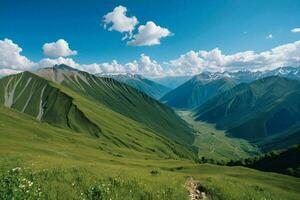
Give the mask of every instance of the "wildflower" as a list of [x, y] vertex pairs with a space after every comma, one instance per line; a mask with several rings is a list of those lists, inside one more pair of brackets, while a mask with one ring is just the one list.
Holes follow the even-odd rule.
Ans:
[[14, 168], [12, 170], [13, 172], [20, 171], [21, 171], [21, 168], [19, 167]]
[[33, 184], [33, 182], [29, 181], [28, 180], [28, 185], [30, 188]]

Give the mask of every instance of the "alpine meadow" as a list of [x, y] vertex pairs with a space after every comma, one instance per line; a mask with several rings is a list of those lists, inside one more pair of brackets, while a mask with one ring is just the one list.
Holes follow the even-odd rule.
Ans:
[[63, 1], [53, 0], [37, 1], [0, 0], [0, 200], [185, 200], [300, 200], [300, 2], [296, 0], [286, 1], [236, 1], [232, 0], [148, 1], [103, 1], [89, 0]]

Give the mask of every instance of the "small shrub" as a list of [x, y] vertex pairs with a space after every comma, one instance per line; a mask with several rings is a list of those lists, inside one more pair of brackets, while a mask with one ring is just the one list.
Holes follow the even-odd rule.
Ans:
[[156, 176], [154, 175], [159, 175], [160, 173], [158, 170], [154, 169], [155, 170], [151, 170], [150, 173], [151, 175]]

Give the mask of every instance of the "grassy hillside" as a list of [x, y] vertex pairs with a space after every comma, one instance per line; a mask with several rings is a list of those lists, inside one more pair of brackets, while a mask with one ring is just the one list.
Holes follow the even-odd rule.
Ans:
[[[261, 144], [266, 139], [267, 141], [269, 137], [283, 136], [282, 133], [291, 129], [300, 122], [300, 109], [298, 100], [300, 96], [300, 82], [279, 77], [270, 77], [261, 79], [248, 84], [241, 84], [229, 90], [210, 100], [198, 108], [196, 116], [198, 120], [202, 120], [211, 123], [216, 123], [216, 127], [220, 129], [227, 130], [232, 136], [246, 139]], [[293, 140], [294, 144], [299, 142], [299, 140]], [[288, 137], [284, 140], [287, 141]]]
[[181, 85], [175, 89], [171, 91], [161, 98], [161, 101], [165, 102], [168, 105], [175, 108], [184, 109], [192, 109], [201, 105], [209, 99], [229, 89], [230, 89], [236, 85], [235, 81], [227, 78], [223, 78], [214, 80], [209, 80], [203, 79], [202, 75], [196, 75], [190, 80]]
[[[43, 79], [36, 75], [28, 72], [10, 76], [0, 80], [0, 84], [2, 89], [0, 95], [2, 99], [3, 105], [25, 113], [32, 116], [39, 121], [46, 122], [52, 125], [74, 131], [79, 133], [88, 133], [93, 136], [95, 140], [103, 141], [107, 145], [100, 148], [105, 148], [110, 145], [122, 148], [137, 150], [143, 152], [151, 152], [162, 157], [173, 157], [171, 158], [186, 157], [193, 158], [194, 154], [189, 145], [184, 146], [170, 138], [167, 138], [165, 134], [154, 130], [146, 124], [142, 124], [119, 113], [112, 110], [107, 106], [77, 93], [65, 87]], [[186, 142], [183, 139], [174, 137], [182, 143]], [[169, 135], [173, 135], [172, 131]]]
[[171, 89], [161, 84], [155, 82], [140, 75], [130, 74], [120, 74], [118, 75], [112, 75], [104, 76], [102, 77], [112, 78], [122, 83], [124, 83], [148, 95], [155, 99], [159, 99], [164, 95], [171, 90]]
[[[272, 173], [262, 172], [241, 167], [226, 167], [211, 165], [199, 165], [184, 159], [178, 160], [161, 158], [157, 153], [121, 147], [105, 142], [105, 137], [98, 139], [86, 134], [79, 134], [66, 129], [55, 127], [48, 124], [38, 122], [35, 118], [1, 106], [0, 111], [0, 199], [7, 199], [52, 199], [121, 199], [178, 200], [189, 199], [187, 191], [184, 186], [188, 176], [200, 183], [213, 199], [222, 199], [226, 200], [239, 199], [269, 199], [273, 200], [284, 199], [295, 200], [299, 199], [300, 193], [299, 189], [300, 185], [300, 179]], [[146, 138], [142, 144], [147, 146], [144, 142], [151, 138]]]
[[265, 171], [269, 171], [281, 173], [290, 175], [300, 177], [300, 148], [299, 146], [295, 146], [286, 150], [276, 151], [272, 151], [266, 154], [256, 157], [249, 158], [237, 161], [232, 161], [227, 164], [233, 166], [236, 165], [244, 166], [248, 167]]
[[110, 78], [104, 78], [96, 76], [76, 70], [64, 65], [63, 65], [52, 68], [41, 69], [37, 74], [62, 85], [81, 95], [87, 97], [92, 101], [96, 101], [114, 111], [142, 124], [144, 124], [150, 129], [168, 138], [170, 138], [182, 143], [192, 144], [194, 140], [191, 130], [183, 120], [171, 109], [154, 99], [135, 89]]
[[73, 98], [67, 95], [57, 88], [52, 86], [48, 81], [28, 72], [24, 72], [16, 75], [8, 76], [0, 80], [0, 104], [4, 104], [6, 107], [13, 108], [21, 112], [31, 115], [40, 121], [44, 121], [57, 126], [69, 128], [78, 132], [88, 133], [98, 137], [102, 130], [90, 120], [85, 115], [73, 102]]

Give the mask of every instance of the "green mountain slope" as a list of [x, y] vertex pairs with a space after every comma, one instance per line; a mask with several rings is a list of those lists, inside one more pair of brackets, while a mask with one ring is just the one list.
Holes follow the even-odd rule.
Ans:
[[269, 77], [267, 78], [261, 79], [248, 84], [241, 84], [219, 95], [205, 103], [197, 109], [196, 119], [206, 121], [212, 123], [216, 123], [217, 128], [227, 130], [232, 136], [242, 138], [262, 144], [265, 138], [279, 136], [282, 132], [287, 131], [300, 122], [300, 108], [298, 100], [300, 96], [300, 82], [279, 77]]
[[[185, 157], [194, 158], [194, 153], [184, 139], [176, 136], [172, 137], [173, 132], [169, 133], [170, 137], [163, 133], [156, 131], [146, 124], [143, 124], [112, 110], [107, 106], [75, 92], [65, 87], [46, 80], [36, 75], [29, 72], [26, 72], [6, 77], [0, 80], [0, 94], [1, 98], [0, 102], [5, 106], [27, 114], [42, 122], [46, 122], [52, 125], [80, 133], [88, 133], [99, 138], [105, 146], [109, 145], [123, 149], [132, 150], [150, 153], [164, 157]], [[177, 142], [174, 141], [176, 138]]]
[[171, 89], [161, 84], [155, 82], [144, 77], [140, 75], [130, 74], [120, 74], [118, 75], [113, 75], [101, 76], [103, 77], [112, 78], [122, 83], [124, 83], [148, 95], [156, 99], [158, 99], [162, 97], [164, 95], [171, 90]]
[[158, 101], [131, 87], [109, 78], [104, 78], [92, 75], [85, 72], [79, 71], [64, 65], [58, 65], [54, 67], [42, 69], [36, 73], [40, 76], [46, 78], [66, 87], [79, 94], [87, 97], [91, 100], [103, 104], [112, 110], [138, 122], [146, 125], [152, 130], [161, 134], [168, 138], [173, 139], [181, 143], [192, 144], [194, 140], [194, 136], [191, 134], [191, 130], [187, 125], [174, 111]]
[[236, 85], [235, 81], [228, 78], [222, 78], [213, 80], [203, 79], [202, 74], [193, 77], [193, 78], [165, 95], [165, 96], [160, 99], [168, 105], [175, 108], [186, 109], [192, 109], [199, 106], [205, 102], [209, 99], [229, 89], [230, 89]]
[[28, 72], [24, 72], [16, 75], [8, 76], [0, 80], [0, 103], [5, 105], [7, 107], [12, 108], [35, 117], [38, 121], [44, 121], [57, 126], [69, 128], [77, 132], [90, 133], [90, 134], [98, 137], [101, 132], [101, 129], [85, 116], [85, 115], [73, 102], [73, 98], [67, 95], [59, 89], [51, 85], [48, 81]]

